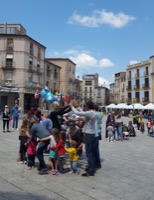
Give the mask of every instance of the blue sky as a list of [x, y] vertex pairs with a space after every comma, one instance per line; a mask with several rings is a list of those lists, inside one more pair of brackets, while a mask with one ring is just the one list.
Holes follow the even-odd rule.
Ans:
[[21, 23], [26, 29], [29, 36], [46, 46], [46, 57], [58, 57], [69, 58], [76, 63], [76, 76], [82, 77], [83, 74], [98, 73], [100, 78], [99, 81], [100, 85], [107, 86], [114, 81], [114, 74], [125, 70], [128, 65], [134, 63], [149, 59], [150, 56], [154, 55], [154, 0], [73, 0], [4, 0], [6, 1], [0, 0], [0, 23]]

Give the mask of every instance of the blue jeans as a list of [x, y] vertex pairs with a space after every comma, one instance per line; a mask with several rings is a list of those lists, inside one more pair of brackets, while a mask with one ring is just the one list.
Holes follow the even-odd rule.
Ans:
[[87, 158], [88, 162], [89, 175], [90, 174], [94, 174], [95, 172], [95, 134], [92, 134], [84, 133], [84, 138], [86, 153]]
[[70, 164], [71, 162], [71, 169], [75, 174], [77, 171], [77, 161], [73, 161], [73, 163], [71, 160]]
[[119, 125], [117, 128], [117, 139], [122, 139], [120, 140], [124, 139], [122, 137], [122, 125]]
[[101, 166], [100, 158], [99, 145], [99, 136], [95, 137], [95, 160], [96, 168]]
[[44, 151], [47, 147], [49, 143], [47, 142], [40, 142], [38, 145], [37, 152], [36, 150], [36, 155], [40, 163], [40, 168], [43, 169], [47, 168], [44, 160], [44, 154], [43, 156]]
[[13, 123], [12, 128], [16, 128], [17, 130], [18, 126], [18, 121], [19, 117], [13, 117]]

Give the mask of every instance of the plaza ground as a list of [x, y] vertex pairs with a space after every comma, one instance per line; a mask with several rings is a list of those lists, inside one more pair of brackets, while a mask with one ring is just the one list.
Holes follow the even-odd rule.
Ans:
[[[119, 141], [115, 142], [110, 142], [106, 141], [103, 133], [103, 138], [100, 142], [100, 149], [102, 168], [97, 171], [94, 177], [83, 177], [80, 175], [72, 175], [67, 173], [59, 177], [51, 175], [38, 175], [37, 170], [38, 169], [28, 170], [26, 165], [20, 164], [16, 161], [18, 154], [19, 146], [18, 131], [7, 133], [2, 133], [2, 120], [0, 120], [0, 194], [0, 200], [80, 200], [146, 200], [154, 200], [154, 192], [153, 188], [154, 184], [154, 138], [148, 137], [146, 133], [143, 135], [137, 130], [137, 137], [128, 140], [123, 142]], [[80, 168], [80, 172], [83, 173], [86, 164], [86, 160], [79, 160]], [[103, 117], [103, 127], [105, 127], [106, 116]], [[129, 119], [125, 117], [124, 120], [126, 124]], [[21, 118], [20, 123], [21, 125]]]

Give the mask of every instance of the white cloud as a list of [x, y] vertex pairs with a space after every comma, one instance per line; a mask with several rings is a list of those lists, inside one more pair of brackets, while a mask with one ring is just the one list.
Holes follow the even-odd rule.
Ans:
[[102, 59], [99, 61], [99, 66], [104, 67], [110, 67], [114, 66], [114, 62], [113, 64], [109, 59], [104, 59], [106, 58]]
[[109, 88], [110, 82], [107, 80], [101, 77], [99, 77], [99, 86], [103, 86]]
[[66, 57], [73, 61], [76, 65], [78, 67], [85, 67], [83, 68], [90, 67], [103, 67], [101, 68], [109, 67], [113, 67], [114, 65], [114, 63], [108, 59], [106, 58], [104, 58], [98, 59], [92, 56], [90, 52], [84, 49], [79, 46], [79, 48], [74, 47], [74, 48], [67, 50], [66, 50], [62, 52], [55, 51], [54, 53], [49, 55], [50, 58], [50, 56], [55, 57]]
[[98, 27], [104, 24], [109, 25], [116, 28], [121, 28], [123, 27], [131, 21], [135, 20], [136, 18], [132, 16], [127, 15], [121, 12], [116, 14], [115, 14], [112, 12], [108, 12], [104, 10], [95, 10], [91, 16], [82, 16], [77, 13], [78, 12], [73, 12], [73, 15], [68, 19], [68, 23], [71, 24], [80, 24], [80, 25], [89, 27], [93, 28]]
[[130, 65], [136, 64], [140, 62], [139, 61], [133, 60], [131, 60], [129, 64]]

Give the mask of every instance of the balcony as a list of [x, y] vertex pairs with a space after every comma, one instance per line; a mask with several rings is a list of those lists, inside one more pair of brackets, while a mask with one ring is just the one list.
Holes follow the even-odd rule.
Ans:
[[38, 89], [36, 88], [41, 89], [45, 86], [43, 84], [31, 81], [26, 81], [24, 85], [26, 88], [31, 88]]
[[143, 99], [142, 97], [142, 102], [143, 104], [147, 104], [150, 103], [149, 97], [144, 97]]
[[149, 84], [143, 84], [142, 86], [142, 90], [143, 89], [145, 90], [150, 89]]
[[126, 98], [126, 100], [127, 104], [131, 104], [132, 103], [131, 98]]
[[15, 85], [15, 84], [14, 80], [2, 80], [1, 82], [1, 86], [6, 87], [11, 87]]
[[131, 75], [127, 75], [127, 80], [131, 80]]
[[138, 98], [133, 98], [133, 103], [140, 103], [140, 99]]
[[145, 77], [148, 77], [149, 76], [149, 72], [147, 71], [145, 71], [144, 74]]
[[139, 85], [134, 85], [133, 89], [134, 87], [134, 90], [139, 90], [140, 89]]
[[3, 61], [2, 64], [2, 69], [5, 70], [14, 70], [15, 68], [15, 62], [7, 61]]
[[128, 91], [132, 90], [132, 87], [131, 86], [127, 86], [126, 88]]
[[38, 68], [37, 66], [37, 71], [35, 71], [39, 74], [43, 74], [44, 72], [45, 71], [41, 68]]
[[29, 64], [29, 66], [28, 70], [33, 73], [34, 71], [35, 73], [37, 69], [35, 68], [37, 67], [32, 64]]
[[10, 44], [6, 46], [6, 51], [9, 52], [13, 52], [14, 49], [13, 44]]
[[135, 76], [136, 79], [139, 79], [139, 73], [136, 73]]

